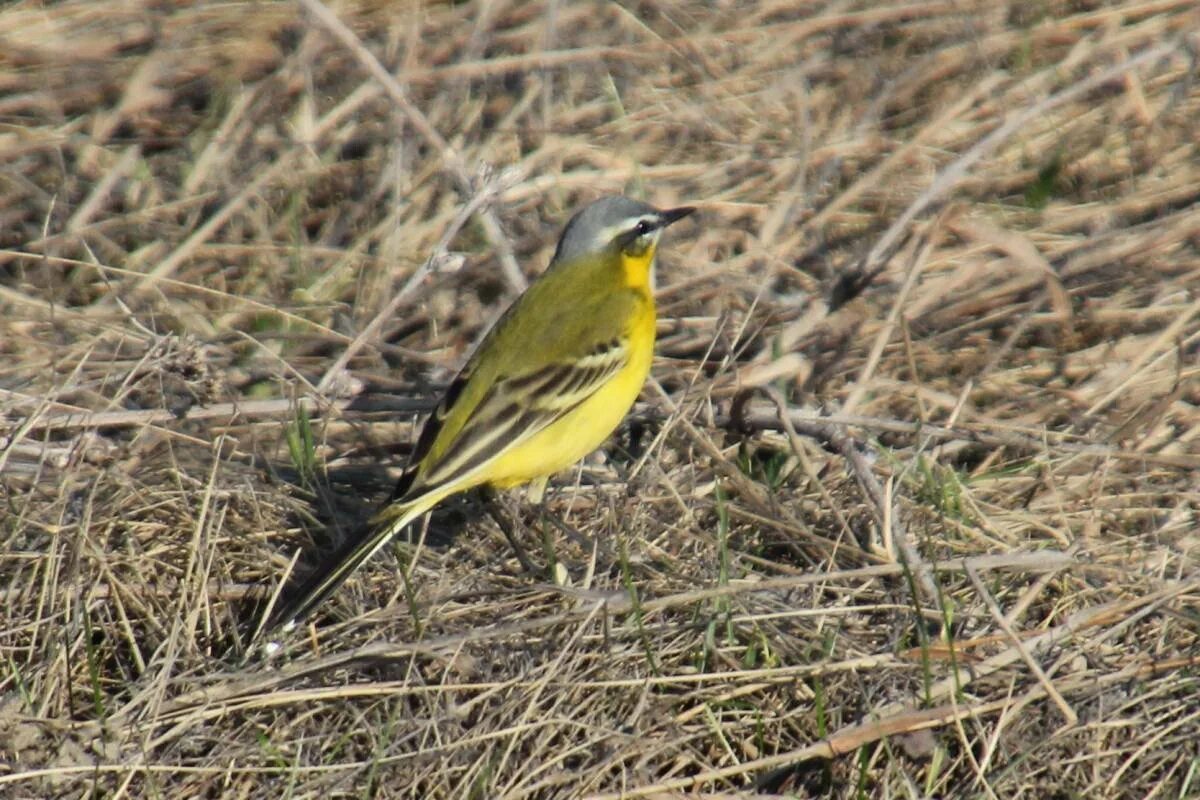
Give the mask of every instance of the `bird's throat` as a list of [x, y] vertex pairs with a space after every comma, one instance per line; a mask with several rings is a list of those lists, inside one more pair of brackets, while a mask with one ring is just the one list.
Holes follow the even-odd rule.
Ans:
[[651, 247], [644, 253], [636, 256], [625, 254], [621, 255], [623, 275], [626, 285], [632, 288], [647, 291], [652, 291], [652, 276], [655, 248]]

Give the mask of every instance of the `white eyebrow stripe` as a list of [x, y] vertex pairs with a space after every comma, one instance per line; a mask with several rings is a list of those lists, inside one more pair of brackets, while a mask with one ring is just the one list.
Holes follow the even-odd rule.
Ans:
[[[659, 215], [652, 213], [647, 213], [635, 218], [628, 218], [618, 223], [602, 229], [595, 236], [594, 245], [598, 248], [606, 246], [616, 237], [633, 229], [638, 224], [644, 221], [655, 223], [659, 221]], [[659, 229], [655, 228], [651, 233], [658, 233]]]

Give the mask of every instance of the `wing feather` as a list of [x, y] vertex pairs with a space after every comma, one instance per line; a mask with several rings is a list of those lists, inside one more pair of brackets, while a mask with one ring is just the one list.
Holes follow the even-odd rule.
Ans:
[[[577, 360], [551, 363], [529, 373], [501, 378], [494, 383], [473, 410], [453, 441], [435, 462], [428, 464], [409, 488], [410, 492], [427, 492], [460, 479], [564, 417], [588, 399], [628, 363], [628, 342], [624, 339], [616, 339], [599, 345]], [[452, 406], [444, 412], [443, 417], [453, 413]]]

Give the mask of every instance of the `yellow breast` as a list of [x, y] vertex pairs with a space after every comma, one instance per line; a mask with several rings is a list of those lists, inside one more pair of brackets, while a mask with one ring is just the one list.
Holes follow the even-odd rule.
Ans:
[[492, 484], [500, 489], [516, 486], [566, 469], [601, 445], [617, 427], [639, 395], [652, 364], [656, 325], [653, 298], [647, 293], [639, 293], [641, 300], [627, 332], [629, 353], [629, 361], [607, 383], [570, 413], [511, 450], [504, 458], [504, 476], [492, 476]]

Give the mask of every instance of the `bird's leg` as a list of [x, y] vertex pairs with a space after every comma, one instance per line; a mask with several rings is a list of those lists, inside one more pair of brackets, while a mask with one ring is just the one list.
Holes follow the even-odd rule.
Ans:
[[533, 505], [539, 507], [543, 506], [544, 499], [548, 478], [544, 476], [536, 479], [528, 485], [526, 492], [526, 496], [529, 502]]
[[501, 508], [497, 493], [491, 486], [483, 486], [480, 490], [488, 513], [500, 529], [508, 541], [524, 570], [531, 573], [538, 571], [529, 559], [524, 549], [515, 536], [512, 521]]
[[543, 519], [555, 527], [566, 536], [586, 551], [591, 550], [595, 544], [593, 538], [580, 532], [574, 527], [568, 523], [557, 514], [551, 511], [546, 511]]
[[[527, 490], [527, 499], [537, 510], [539, 532], [541, 533], [543, 552], [546, 559], [546, 567], [545, 571], [548, 578], [557, 584], [561, 582], [557, 556], [554, 550], [552, 537], [547, 522], [548, 513], [545, 504], [545, 491], [548, 478], [544, 477], [537, 479], [530, 484]], [[565, 569], [561, 573], [565, 575]]]

